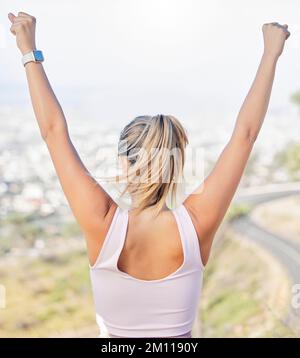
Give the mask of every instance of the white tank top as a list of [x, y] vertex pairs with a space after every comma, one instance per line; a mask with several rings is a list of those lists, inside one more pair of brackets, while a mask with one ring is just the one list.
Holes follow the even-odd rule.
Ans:
[[119, 270], [117, 266], [118, 260], [125, 242], [128, 223], [128, 210], [117, 208], [99, 255], [94, 265], [89, 267], [96, 311], [96, 319], [100, 329], [100, 337], [173, 337], [190, 334], [195, 320], [202, 283], [204, 267], [202, 263], [198, 238], [194, 226], [186, 208], [183, 204], [172, 211], [176, 220], [182, 244], [184, 257], [183, 263], [177, 270], [166, 277], [150, 281], [135, 278]]

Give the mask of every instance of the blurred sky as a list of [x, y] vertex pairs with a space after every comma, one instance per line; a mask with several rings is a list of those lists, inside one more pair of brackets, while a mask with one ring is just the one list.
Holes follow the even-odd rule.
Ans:
[[237, 112], [254, 77], [263, 49], [261, 27], [264, 22], [276, 21], [289, 24], [292, 35], [287, 44], [285, 52], [280, 60], [271, 103], [271, 110], [279, 111], [288, 106], [290, 94], [300, 88], [299, 74], [300, 66], [300, 0], [255, 0], [249, 1], [225, 0], [93, 0], [42, 0], [1, 0], [0, 9], [0, 104], [13, 105], [17, 102], [24, 103], [29, 107], [24, 71], [20, 61], [21, 57], [9, 32], [8, 12], [25, 11], [37, 17], [37, 47], [43, 50], [46, 59], [45, 68], [52, 84], [63, 104], [67, 105], [74, 104], [95, 116], [108, 120], [127, 121], [133, 116], [143, 114], [172, 113], [180, 118], [185, 117], [196, 119], [206, 112], [218, 116], [220, 120], [230, 113]]

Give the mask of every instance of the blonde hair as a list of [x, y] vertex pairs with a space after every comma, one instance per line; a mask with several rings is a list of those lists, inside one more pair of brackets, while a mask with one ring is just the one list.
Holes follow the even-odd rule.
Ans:
[[168, 115], [157, 115], [155, 116], [139, 116], [132, 120], [121, 132], [118, 147], [118, 155], [127, 157], [128, 162], [127, 173], [123, 175], [123, 180], [126, 175], [126, 186], [121, 196], [128, 191], [135, 200], [138, 212], [155, 205], [155, 212], [158, 214], [167, 199], [170, 198], [173, 205], [176, 202], [177, 184], [183, 177], [183, 171], [185, 159], [185, 148], [188, 143], [188, 139], [185, 130], [181, 124], [174, 116]]

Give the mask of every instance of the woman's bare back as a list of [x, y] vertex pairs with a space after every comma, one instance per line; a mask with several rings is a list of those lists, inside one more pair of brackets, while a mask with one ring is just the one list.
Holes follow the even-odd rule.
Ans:
[[[129, 218], [127, 231], [125, 241], [118, 262], [118, 269], [135, 278], [145, 280], [155, 280], [164, 278], [176, 271], [183, 263], [184, 257], [182, 245], [178, 226], [174, 215], [171, 210], [165, 209], [154, 219], [152, 214], [145, 211], [136, 216], [132, 211], [129, 211]], [[125, 238], [119, 238], [122, 240]]]

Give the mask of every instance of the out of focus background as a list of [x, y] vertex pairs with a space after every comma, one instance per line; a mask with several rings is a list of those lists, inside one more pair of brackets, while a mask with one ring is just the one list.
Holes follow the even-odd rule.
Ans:
[[79, 0], [27, 1], [1, 0], [0, 27], [0, 291], [0, 337], [93, 337], [98, 335], [95, 319], [84, 240], [65, 200], [44, 143], [41, 139], [31, 106], [21, 56], [9, 31], [8, 12], [25, 11], [37, 17], [37, 46], [45, 55], [45, 69], [66, 114], [72, 139], [85, 164], [96, 177], [102, 174], [103, 151], [116, 148], [119, 132], [126, 123], [137, 115], [165, 113], [174, 115], [182, 121], [189, 135], [191, 148], [204, 148], [205, 173], [208, 173], [230, 136], [238, 111], [254, 77], [263, 51], [262, 25], [267, 22], [287, 23], [292, 34], [279, 61], [269, 111], [235, 199], [216, 239], [210, 262], [206, 269], [204, 291], [193, 336], [214, 337], [300, 337], [300, 315], [300, 19], [300, 3], [296, 0], [237, 1], [159, 0]]

